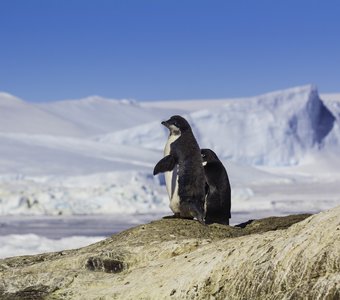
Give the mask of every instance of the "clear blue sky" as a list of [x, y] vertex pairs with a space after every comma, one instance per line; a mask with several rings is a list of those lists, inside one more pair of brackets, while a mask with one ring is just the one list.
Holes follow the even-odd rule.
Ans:
[[310, 83], [316, 84], [321, 92], [340, 92], [340, 1], [290, 0], [235, 0], [231, 1], [205, 0], [32, 0], [0, 0], [0, 91], [8, 92], [29, 101], [46, 101], [85, 97], [93, 94], [115, 98], [133, 98], [138, 100], [212, 98], [250, 96], [274, 90]]

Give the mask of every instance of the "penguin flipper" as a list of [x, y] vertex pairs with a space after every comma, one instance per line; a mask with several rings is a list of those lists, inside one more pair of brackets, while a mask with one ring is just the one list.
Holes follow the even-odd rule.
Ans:
[[163, 173], [167, 171], [172, 171], [174, 168], [176, 164], [176, 161], [173, 155], [168, 155], [164, 157], [156, 164], [153, 171], [153, 175], [157, 175], [159, 173]]

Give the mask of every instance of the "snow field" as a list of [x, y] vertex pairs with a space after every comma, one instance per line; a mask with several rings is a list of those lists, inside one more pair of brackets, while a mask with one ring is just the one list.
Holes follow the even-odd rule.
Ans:
[[[152, 177], [152, 169], [161, 157], [168, 133], [159, 122], [179, 113], [187, 118], [201, 147], [213, 149], [222, 160], [228, 172], [232, 187], [232, 225], [252, 218], [308, 212], [315, 213], [340, 204], [340, 175], [338, 171], [340, 167], [340, 95], [319, 95], [315, 86], [309, 85], [270, 93], [250, 98], [232, 99], [149, 102], [139, 103], [129, 100], [112, 100], [95, 96], [84, 99], [51, 103], [31, 104], [5, 93], [0, 93], [0, 216], [14, 218], [50, 216], [62, 217], [128, 215], [132, 218], [138, 214], [154, 214], [158, 216], [171, 215], [163, 176]], [[36, 235], [26, 232], [22, 235], [1, 233], [0, 238], [0, 257], [60, 250], [69, 247], [76, 248], [98, 240], [97, 233], [103, 232], [98, 228], [74, 237], [64, 236], [68, 232], [62, 230], [57, 242], [50, 238], [52, 234], [50, 221], [46, 221], [46, 236]], [[91, 224], [103, 224], [101, 218], [96, 217]], [[124, 222], [124, 218], [118, 218], [116, 222]], [[136, 219], [137, 224], [147, 219]], [[104, 234], [112, 231], [110, 225]]]

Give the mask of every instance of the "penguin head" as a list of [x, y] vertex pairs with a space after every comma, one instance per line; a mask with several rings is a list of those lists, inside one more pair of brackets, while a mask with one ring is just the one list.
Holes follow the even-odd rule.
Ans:
[[201, 154], [203, 162], [203, 165], [206, 165], [208, 163], [219, 161], [219, 160], [216, 154], [210, 149], [201, 149]]
[[191, 128], [188, 122], [182, 117], [178, 115], [174, 115], [168, 120], [160, 123], [169, 129], [171, 133], [176, 131], [180, 133], [191, 129]]

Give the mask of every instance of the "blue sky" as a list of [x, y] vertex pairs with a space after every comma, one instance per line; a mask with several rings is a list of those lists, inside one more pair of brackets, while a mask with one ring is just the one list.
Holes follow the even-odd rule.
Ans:
[[92, 0], [0, 0], [0, 91], [8, 92], [29, 101], [47, 101], [85, 97], [93, 94], [115, 98], [132, 98], [140, 100], [186, 99], [236, 97], [250, 96], [279, 89], [310, 83], [316, 84], [321, 92], [340, 92], [340, 1], [290, 0], [242, 0], [238, 1], [200, 0]]

